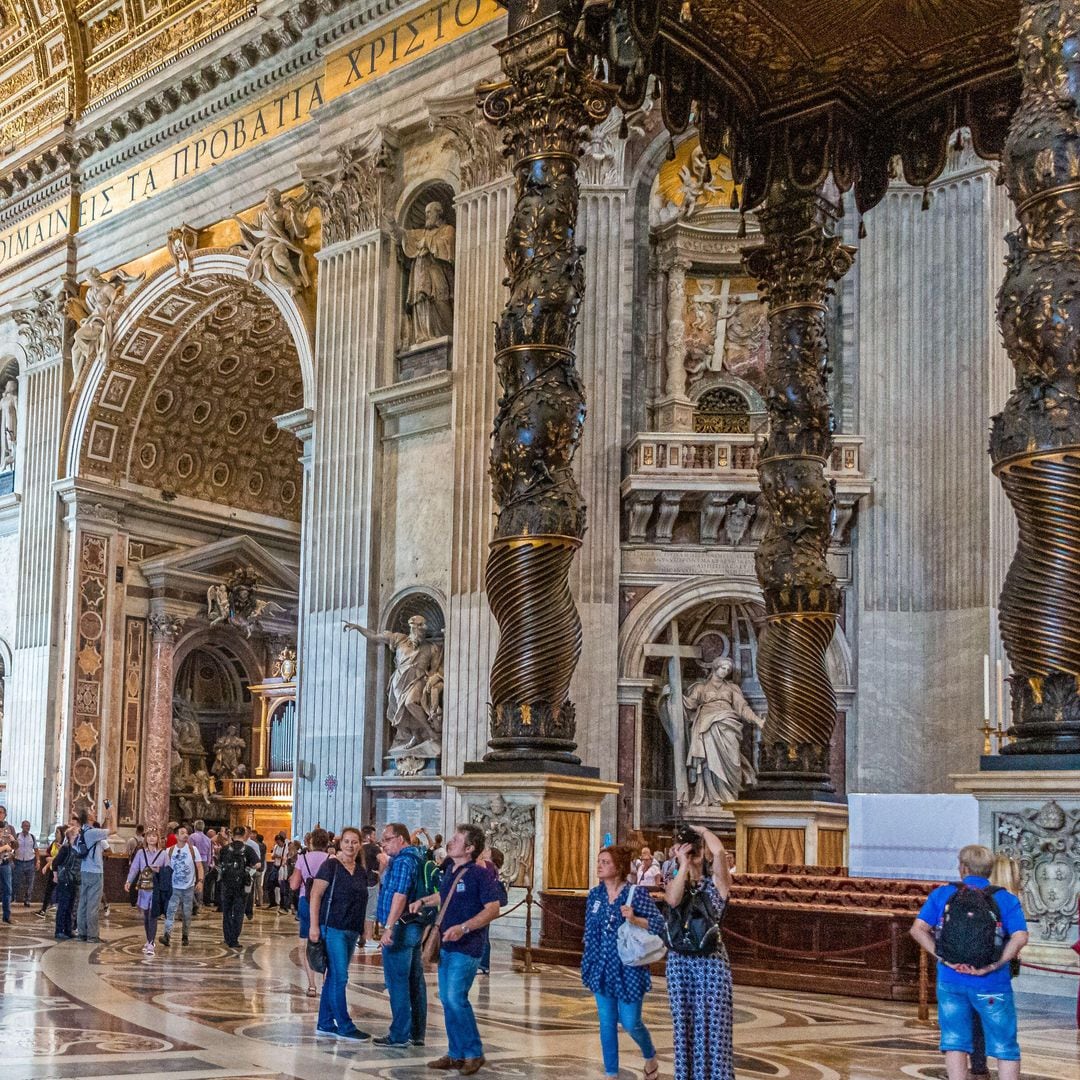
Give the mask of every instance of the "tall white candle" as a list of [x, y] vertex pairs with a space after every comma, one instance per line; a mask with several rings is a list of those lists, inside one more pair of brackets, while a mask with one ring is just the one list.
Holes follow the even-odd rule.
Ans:
[[997, 684], [997, 726], [999, 730], [1004, 730], [1004, 722], [1005, 710], [1004, 706], [1005, 700], [1006, 685], [1004, 679], [1002, 659], [998, 659], [996, 664]]
[[985, 723], [989, 723], [991, 714], [990, 707], [990, 659], [989, 654], [984, 654], [984, 702], [983, 717]]

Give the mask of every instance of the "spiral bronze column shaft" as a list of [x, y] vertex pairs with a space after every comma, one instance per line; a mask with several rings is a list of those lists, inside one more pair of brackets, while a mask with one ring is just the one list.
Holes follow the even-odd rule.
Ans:
[[567, 692], [581, 652], [581, 625], [568, 583], [569, 570], [585, 528], [585, 508], [572, 468], [585, 416], [584, 390], [573, 353], [578, 309], [584, 288], [581, 250], [575, 240], [579, 194], [577, 172], [583, 133], [607, 114], [613, 102], [608, 92], [568, 61], [578, 11], [572, 4], [549, 2], [510, 5], [510, 35], [499, 47], [507, 82], [481, 88], [481, 104], [487, 118], [503, 127], [516, 178], [516, 202], [505, 242], [510, 297], [496, 327], [496, 362], [503, 392], [495, 419], [490, 465], [498, 518], [485, 575], [488, 600], [501, 632], [490, 680], [490, 740], [485, 762], [545, 762], [576, 766], [574, 709]]
[[1010, 236], [1006, 275], [998, 297], [998, 315], [1007, 349], [1017, 372], [1017, 385], [1000, 414], [993, 418], [990, 448], [995, 470], [1018, 518], [1019, 543], [999, 600], [1001, 634], [1012, 668], [1012, 743], [1004, 753], [1080, 753], [1080, 358], [1080, 117], [1080, 0], [1045, 0], [1024, 3], [1018, 37], [1022, 93], [1005, 145], [1002, 173], [1018, 217], [1019, 229]]
[[836, 699], [825, 662], [840, 606], [840, 592], [826, 560], [836, 500], [825, 470], [832, 451], [832, 418], [827, 387], [828, 363], [826, 325], [827, 301], [833, 285], [852, 265], [854, 252], [832, 233], [839, 209], [821, 193], [804, 193], [785, 181], [774, 183], [759, 218], [765, 244], [745, 254], [745, 264], [769, 305], [770, 354], [766, 371], [769, 434], [759, 461], [759, 480], [769, 526], [756, 554], [756, 571], [766, 599], [767, 627], [758, 651], [758, 674], [768, 705], [757, 788], [832, 791], [828, 775], [829, 743], [836, 720]]

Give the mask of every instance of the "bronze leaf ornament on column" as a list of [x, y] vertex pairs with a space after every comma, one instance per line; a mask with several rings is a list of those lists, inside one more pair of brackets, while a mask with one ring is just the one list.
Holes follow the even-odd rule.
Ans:
[[754, 558], [767, 610], [767, 628], [759, 647], [758, 676], [768, 704], [761, 754], [758, 789], [832, 792], [828, 775], [829, 745], [836, 718], [836, 699], [825, 662], [840, 607], [840, 590], [826, 560], [835, 509], [835, 491], [825, 472], [832, 450], [833, 421], [828, 394], [827, 300], [833, 285], [852, 267], [854, 254], [833, 231], [840, 210], [825, 192], [805, 193], [782, 181], [772, 184], [765, 207], [757, 213], [765, 244], [745, 254], [744, 261], [769, 305], [770, 354], [766, 370], [769, 435], [761, 451], [758, 473], [769, 526]]
[[570, 62], [582, 3], [509, 3], [510, 35], [499, 46], [506, 82], [479, 88], [485, 118], [501, 126], [515, 175], [516, 199], [505, 245], [509, 298], [495, 329], [496, 365], [502, 389], [493, 430], [490, 469], [498, 515], [486, 571], [487, 598], [501, 633], [490, 681], [490, 741], [485, 763], [539, 762], [573, 768], [581, 764], [575, 754], [575, 711], [567, 692], [581, 652], [581, 624], [569, 586], [568, 574], [585, 529], [586, 509], [572, 468], [586, 414], [584, 390], [574, 352], [577, 317], [585, 286], [581, 248], [576, 241], [579, 192], [577, 170], [586, 132], [609, 113], [615, 95], [592, 77], [587, 64]]
[[1005, 145], [1002, 173], [1020, 225], [1009, 237], [1006, 275], [998, 296], [998, 315], [1007, 351], [1015, 367], [1018, 382], [1001, 413], [993, 418], [990, 445], [994, 469], [1015, 511], [1019, 531], [1018, 546], [998, 603], [1001, 635], [1012, 669], [1012, 743], [1003, 749], [1004, 754], [1080, 753], [1080, 1], [1045, 0], [1024, 5], [1018, 38], [1023, 90]]

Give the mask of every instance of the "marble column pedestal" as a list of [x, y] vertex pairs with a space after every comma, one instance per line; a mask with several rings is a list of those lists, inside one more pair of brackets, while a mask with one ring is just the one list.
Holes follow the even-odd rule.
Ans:
[[764, 800], [741, 800], [731, 805], [736, 824], [736, 873], [762, 873], [769, 864], [819, 866], [846, 866], [848, 846], [848, 807], [843, 804], [810, 801]]
[[[1029, 926], [1030, 940], [1021, 957], [1023, 963], [1080, 973], [1080, 958], [1072, 947], [1078, 938], [1077, 907], [1080, 890], [1080, 769], [997, 769], [970, 774], [954, 774], [951, 778], [958, 792], [974, 794], [979, 806], [979, 842], [995, 851], [1003, 850], [1019, 859], [1022, 878], [1022, 901]], [[1077, 974], [1062, 975], [1025, 968], [1013, 985], [1021, 992], [1076, 996], [1078, 983]]]
[[[534, 896], [542, 903], [548, 898], [551, 918], [534, 911], [533, 944], [574, 937], [574, 930], [555, 917], [556, 913], [574, 918], [585, 913], [583, 899], [594, 882], [596, 860], [601, 847], [601, 810], [605, 799], [620, 792], [621, 784], [588, 777], [560, 775], [553, 773], [472, 772], [444, 779], [456, 792], [460, 809], [459, 820], [480, 824], [488, 834], [489, 843], [506, 851], [512, 847], [522, 852], [519, 874], [510, 891], [511, 903], [516, 903], [524, 894], [522, 887], [531, 882]], [[520, 942], [525, 940], [525, 909], [523, 905], [510, 920], [494, 924], [493, 937]]]

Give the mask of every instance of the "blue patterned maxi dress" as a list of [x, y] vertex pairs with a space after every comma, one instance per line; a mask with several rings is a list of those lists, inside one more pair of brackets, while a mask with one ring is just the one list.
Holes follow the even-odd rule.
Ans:
[[[721, 942], [719, 953], [707, 957], [668, 953], [666, 975], [673, 1026], [673, 1045], [675, 1061], [675, 1080], [735, 1080], [732, 1043], [733, 1005], [731, 970], [726, 950]], [[702, 887], [711, 901], [718, 916], [722, 916], [726, 901], [720, 896], [711, 877], [704, 881]]]

